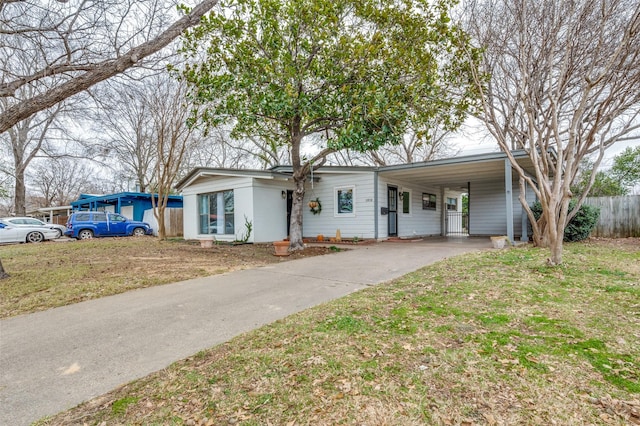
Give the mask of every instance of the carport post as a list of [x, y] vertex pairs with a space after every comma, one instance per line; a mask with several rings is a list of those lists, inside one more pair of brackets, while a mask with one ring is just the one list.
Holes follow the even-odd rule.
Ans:
[[378, 171], [376, 170], [373, 177], [374, 181], [373, 180], [374, 188], [374, 240], [378, 241], [379, 235], [379, 217], [380, 211], [379, 213], [378, 186], [378, 179], [379, 181]]
[[[520, 241], [523, 242], [528, 242], [528, 217], [526, 212], [524, 208], [522, 208], [521, 221], [521, 230], [522, 228]], [[524, 182], [520, 189], [525, 191], [524, 195], [526, 200], [526, 182]]]
[[514, 230], [513, 205], [512, 190], [513, 192], [512, 183], [512, 172], [511, 163], [507, 157], [505, 160], [505, 185], [506, 207], [506, 213], [507, 237], [512, 245], [514, 241]]
[[441, 236], [445, 237], [448, 235], [447, 222], [447, 214], [445, 201], [446, 189], [445, 187], [441, 187], [440, 195], [441, 221]]

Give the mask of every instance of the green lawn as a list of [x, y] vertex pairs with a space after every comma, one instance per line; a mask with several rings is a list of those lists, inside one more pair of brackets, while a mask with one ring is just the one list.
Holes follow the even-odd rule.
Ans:
[[565, 266], [557, 268], [543, 266], [547, 251], [525, 247], [466, 255], [438, 263], [397, 280], [309, 310], [244, 335], [121, 388], [40, 424], [66, 424], [287, 425], [424, 425], [529, 425], [638, 424], [640, 420], [640, 246], [637, 239], [633, 245], [597, 242], [566, 245]]

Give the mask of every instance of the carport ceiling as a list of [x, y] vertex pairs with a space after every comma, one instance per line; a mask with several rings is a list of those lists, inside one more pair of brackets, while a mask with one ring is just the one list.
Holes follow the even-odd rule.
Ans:
[[[496, 181], [504, 180], [505, 158], [496, 158], [483, 160], [465, 161], [437, 161], [412, 164], [386, 168], [380, 171], [380, 176], [391, 180], [395, 179], [423, 186], [441, 186], [456, 189], [466, 188], [468, 182]], [[519, 158], [518, 163], [533, 175], [532, 162], [527, 158]], [[515, 170], [512, 175], [517, 176]]]

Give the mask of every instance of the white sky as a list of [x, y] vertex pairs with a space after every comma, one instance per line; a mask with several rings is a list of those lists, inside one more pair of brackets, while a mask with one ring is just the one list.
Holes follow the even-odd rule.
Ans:
[[[461, 150], [461, 155], [470, 155], [491, 152], [497, 152], [499, 148], [497, 144], [485, 129], [483, 124], [478, 120], [474, 118], [469, 118], [463, 126], [452, 138], [453, 143]], [[600, 166], [600, 170], [609, 169], [612, 165], [614, 157], [628, 147], [635, 147], [640, 145], [640, 140], [632, 140], [630, 141], [621, 141], [616, 143], [606, 151], [605, 156]]]

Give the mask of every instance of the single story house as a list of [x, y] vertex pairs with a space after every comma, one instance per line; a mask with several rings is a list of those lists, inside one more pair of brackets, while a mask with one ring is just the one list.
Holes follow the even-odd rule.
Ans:
[[72, 207], [69, 205], [65, 206], [44, 207], [31, 210], [26, 212], [27, 216], [30, 216], [38, 218], [48, 223], [66, 225], [68, 218], [71, 215]]
[[[377, 167], [359, 167], [325, 166], [315, 171], [306, 185], [303, 214], [303, 236], [312, 238], [318, 235], [333, 237], [339, 229], [342, 238], [350, 238], [383, 240], [393, 237], [443, 236], [455, 234], [474, 236], [507, 235], [513, 242], [516, 236], [527, 241], [527, 217], [520, 204], [518, 178], [505, 154], [498, 152], [416, 163]], [[193, 170], [179, 182], [178, 189], [183, 194], [184, 212], [184, 238], [195, 239], [213, 235], [220, 241], [240, 239], [247, 234], [247, 222], [252, 225], [249, 242], [267, 242], [281, 240], [288, 236], [293, 191], [292, 168], [279, 165], [268, 170], [247, 170], [201, 167]], [[524, 151], [518, 151], [513, 153], [520, 166], [533, 175], [532, 164]], [[468, 217], [462, 218], [462, 194], [468, 194]], [[524, 195], [530, 203], [536, 201], [533, 192], [527, 187]], [[317, 206], [308, 202], [318, 200]]]
[[[73, 211], [79, 211], [83, 210], [90, 211], [107, 211], [120, 214], [132, 220], [143, 221], [146, 210], [152, 210], [152, 201], [151, 197], [154, 196], [157, 203], [158, 195], [154, 194], [137, 192], [121, 192], [119, 193], [101, 195], [81, 194], [77, 200], [71, 203], [71, 207]], [[169, 195], [167, 208], [182, 208], [183, 204], [183, 197], [178, 195]]]

